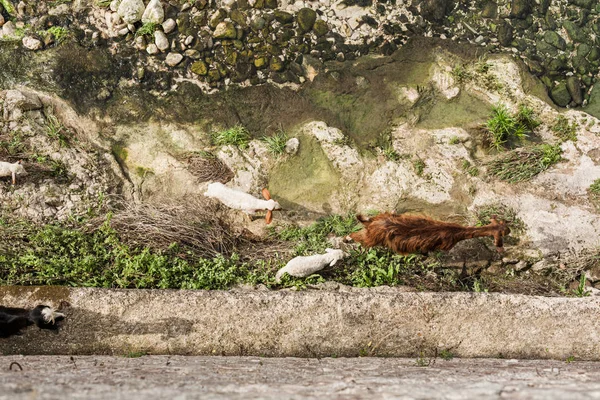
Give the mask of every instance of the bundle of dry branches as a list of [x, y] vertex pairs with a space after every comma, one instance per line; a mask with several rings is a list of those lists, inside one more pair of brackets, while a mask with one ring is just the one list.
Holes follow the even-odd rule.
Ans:
[[234, 175], [233, 173], [225, 163], [211, 153], [205, 152], [190, 152], [183, 154], [180, 158], [187, 164], [189, 172], [199, 179], [200, 182], [204, 182], [208, 181], [225, 183], [232, 179]]
[[[165, 202], [158, 204], [122, 202], [110, 220], [111, 227], [116, 230], [121, 240], [129, 244], [157, 249], [165, 249], [174, 243], [178, 244], [182, 250], [191, 250], [196, 257], [213, 257], [219, 254], [228, 255], [233, 252], [236, 244], [242, 240], [217, 215], [217, 206], [201, 196], [194, 197], [190, 196], [186, 201], [174, 202]], [[96, 229], [104, 223], [104, 217], [92, 221], [88, 224], [87, 229]]]

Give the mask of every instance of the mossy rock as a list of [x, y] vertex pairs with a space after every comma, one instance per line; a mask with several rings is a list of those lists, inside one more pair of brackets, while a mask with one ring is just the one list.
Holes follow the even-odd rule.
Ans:
[[503, 46], [510, 46], [513, 39], [513, 30], [512, 26], [508, 23], [505, 22], [498, 26], [498, 37], [499, 43]]
[[594, 5], [598, 2], [595, 0], [569, 0], [569, 3], [586, 9], [591, 10], [593, 5]]
[[315, 11], [309, 8], [303, 8], [298, 11], [296, 17], [298, 25], [298, 33], [303, 34], [309, 32], [313, 27], [316, 21], [317, 15]]
[[271, 9], [277, 9], [278, 7], [278, 1], [276, 0], [265, 0], [265, 7]]
[[237, 10], [232, 10], [230, 16], [231, 20], [243, 28], [246, 28], [248, 25], [246, 21], [247, 19], [247, 15], [243, 11]]
[[281, 50], [278, 46], [272, 45], [267, 45], [266, 47], [266, 51], [270, 54], [276, 56], [280, 54], [281, 54]]
[[265, 6], [265, 0], [256, 0], [254, 5], [253, 8], [258, 9], [263, 9]]
[[200, 60], [195, 62], [191, 64], [190, 70], [194, 73], [198, 75], [204, 76], [207, 75], [208, 71], [208, 67], [206, 63], [204, 61]]
[[278, 57], [272, 57], [270, 60], [269, 67], [271, 71], [278, 72], [282, 71], [285, 67], [285, 65], [283, 61]]
[[237, 39], [237, 31], [233, 23], [226, 21], [219, 23], [214, 31], [213, 36], [216, 39]]
[[266, 67], [269, 61], [267, 57], [265, 56], [260, 56], [254, 59], [254, 66], [258, 69], [262, 69]]
[[557, 106], [565, 107], [571, 102], [572, 98], [565, 82], [561, 82], [553, 88], [550, 92], [550, 96]]
[[207, 77], [209, 82], [216, 82], [220, 80], [221, 79], [221, 75], [217, 69], [212, 69], [208, 71]]
[[498, 10], [498, 6], [496, 2], [494, 1], [488, 1], [483, 5], [481, 15], [485, 18], [496, 18]]
[[581, 43], [577, 48], [577, 56], [581, 57], [585, 57], [589, 54], [591, 50], [591, 46], [585, 43]]
[[571, 21], [567, 20], [563, 22], [563, 26], [567, 32], [567, 33], [571, 39], [575, 42], [580, 42], [580, 43], [584, 42], [588, 40], [587, 35], [586, 35], [584, 30]]
[[568, 76], [566, 82], [566, 86], [571, 98], [577, 105], [581, 105], [583, 102], [583, 97], [581, 83], [579, 79], [575, 76]]
[[225, 63], [229, 65], [236, 65], [239, 53], [240, 52], [233, 50], [235, 51], [228, 51], [225, 59]]
[[558, 53], [558, 49], [550, 44], [549, 44], [544, 40], [538, 40], [535, 45], [536, 51], [540, 54], [542, 54], [550, 56], [556, 56]]
[[320, 37], [325, 35], [329, 32], [329, 28], [328, 24], [324, 20], [318, 19], [314, 22], [313, 30], [317, 37]]
[[227, 11], [221, 8], [220, 7], [211, 17], [209, 23], [210, 28], [215, 29], [216, 29], [219, 24], [227, 17]]
[[[261, 30], [265, 27], [266, 23], [266, 20], [260, 16], [253, 18], [250, 24], [251, 29], [255, 32], [257, 32]], [[258, 42], [259, 41], [261, 39], [257, 38]]]
[[544, 34], [544, 41], [550, 45], [551, 45], [556, 48], [564, 51], [566, 48], [566, 43], [564, 39], [559, 35], [555, 32], [551, 31], [546, 31]]
[[275, 10], [274, 13], [275, 19], [282, 24], [287, 24], [292, 23], [294, 18], [293, 15], [287, 12], [279, 10]]
[[524, 19], [530, 14], [531, 10], [531, 0], [512, 0], [511, 6], [510, 17], [515, 18]]
[[590, 51], [588, 55], [587, 54], [587, 59], [590, 61], [597, 61], [599, 58], [600, 60], [600, 49], [599, 51], [598, 47], [594, 46]]

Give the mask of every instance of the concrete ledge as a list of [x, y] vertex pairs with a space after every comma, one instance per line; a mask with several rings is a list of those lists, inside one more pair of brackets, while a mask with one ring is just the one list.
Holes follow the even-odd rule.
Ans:
[[0, 340], [0, 354], [105, 354], [124, 355], [135, 352], [154, 354], [291, 356], [306, 357], [370, 355], [374, 356], [433, 357], [441, 350], [448, 349], [457, 357], [549, 358], [559, 359], [600, 360], [600, 298], [554, 298], [496, 294], [454, 293], [423, 293], [405, 292], [395, 289], [363, 289], [288, 291], [261, 291], [249, 290], [227, 291], [123, 290], [52, 287], [1, 287], [0, 304], [7, 306], [32, 306], [41, 302], [56, 306], [63, 300], [71, 304], [66, 310], [67, 318], [59, 335], [29, 327], [23, 336]]

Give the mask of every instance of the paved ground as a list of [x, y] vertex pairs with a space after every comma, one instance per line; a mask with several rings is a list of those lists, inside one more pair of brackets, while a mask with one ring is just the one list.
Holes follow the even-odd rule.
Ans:
[[[168, 356], [146, 356], [135, 358], [95, 356], [1, 356], [0, 361], [0, 400], [39, 399], [108, 399], [112, 400], [183, 399], [318, 399], [326, 398], [343, 399], [564, 399], [600, 399], [600, 362], [568, 362], [560, 361], [481, 359], [425, 360], [386, 358], [335, 358], [313, 359], [287, 358]], [[417, 366], [428, 362], [429, 366]]]

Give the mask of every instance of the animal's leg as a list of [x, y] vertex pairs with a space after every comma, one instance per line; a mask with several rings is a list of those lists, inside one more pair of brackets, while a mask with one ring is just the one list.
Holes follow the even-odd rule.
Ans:
[[16, 177], [15, 172], [12, 172], [12, 185], [15, 185], [16, 183]]

